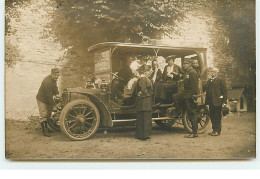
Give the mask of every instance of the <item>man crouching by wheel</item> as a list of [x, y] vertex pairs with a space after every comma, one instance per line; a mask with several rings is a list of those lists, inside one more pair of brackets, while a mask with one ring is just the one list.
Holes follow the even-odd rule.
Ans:
[[42, 131], [43, 136], [50, 137], [49, 130], [47, 126], [47, 117], [50, 117], [52, 111], [56, 111], [57, 110], [55, 105], [54, 98], [58, 93], [57, 80], [59, 76], [59, 69], [57, 68], [52, 68], [51, 70], [51, 74], [44, 78], [39, 89], [38, 93], [36, 97], [39, 111], [40, 118], [39, 116], [39, 121], [41, 125]]

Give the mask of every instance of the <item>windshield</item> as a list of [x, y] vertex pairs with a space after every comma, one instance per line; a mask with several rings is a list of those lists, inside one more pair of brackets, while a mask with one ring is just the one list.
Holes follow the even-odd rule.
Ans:
[[108, 49], [106, 50], [100, 51], [95, 53], [94, 55], [95, 61], [95, 73], [99, 73], [101, 72], [110, 70], [110, 50]]
[[106, 49], [101, 51], [95, 52], [94, 56], [95, 62], [95, 77], [98, 79], [106, 79], [104, 80], [109, 81], [110, 77], [110, 49]]

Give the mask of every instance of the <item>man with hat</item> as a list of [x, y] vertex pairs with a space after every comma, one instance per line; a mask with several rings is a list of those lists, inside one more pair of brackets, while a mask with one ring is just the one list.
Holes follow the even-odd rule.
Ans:
[[199, 67], [199, 62], [197, 58], [198, 57], [191, 57], [192, 63], [192, 65], [193, 69], [197, 72], [197, 74], [200, 79], [201, 72], [200, 65]]
[[134, 75], [131, 68], [130, 69], [131, 62], [132, 64], [132, 59], [129, 57], [125, 58], [127, 59], [122, 60], [122, 66], [118, 72], [117, 75], [118, 79], [116, 81], [115, 79], [111, 88], [111, 99], [115, 101], [117, 101], [117, 99], [123, 98], [122, 92], [123, 93], [124, 86], [126, 86], [130, 80]]
[[39, 89], [38, 93], [36, 97], [40, 116], [39, 121], [41, 125], [43, 135], [47, 137], [50, 137], [49, 131], [47, 125], [47, 118], [50, 117], [52, 111], [53, 111], [57, 110], [55, 105], [54, 98], [58, 93], [57, 80], [59, 76], [59, 69], [57, 68], [52, 68], [51, 70], [51, 74], [44, 78]]
[[174, 61], [176, 57], [175, 55], [171, 55], [171, 56], [166, 57], [166, 62], [169, 64], [165, 66], [162, 77], [163, 81], [162, 88], [160, 95], [159, 94], [160, 101], [164, 102], [167, 98], [166, 92], [167, 90], [171, 90], [172, 94], [176, 93], [177, 91], [177, 82], [182, 74], [184, 74], [184, 73], [183, 69], [179, 66], [175, 64], [174, 65]]
[[153, 90], [152, 83], [148, 77], [151, 72], [150, 71], [150, 66], [146, 65], [142, 65], [138, 70], [138, 71], [141, 76], [138, 80], [137, 82], [136, 93], [137, 93], [136, 104], [137, 117], [136, 124], [136, 131], [135, 135], [137, 139], [142, 140], [146, 140], [150, 138], [149, 135], [151, 134], [152, 126], [152, 98]]
[[184, 108], [187, 112], [190, 118], [192, 126], [192, 131], [193, 133], [184, 137], [193, 138], [198, 137], [197, 132], [198, 125], [197, 120], [196, 112], [197, 108], [197, 105], [195, 101], [198, 95], [199, 95], [198, 78], [196, 71], [191, 67], [192, 63], [189, 58], [185, 58], [183, 64], [183, 66], [185, 73], [183, 80], [184, 88], [182, 95], [178, 93], [173, 96], [173, 99], [175, 103], [176, 111], [180, 112], [181, 103], [183, 102]]
[[208, 70], [211, 76], [206, 85], [206, 94], [205, 105], [209, 105], [211, 124], [212, 122], [212, 129], [213, 131], [208, 135], [215, 136], [219, 136], [221, 133], [221, 118], [222, 106], [223, 104], [227, 104], [227, 87], [224, 79], [223, 79], [218, 75], [219, 71], [217, 68], [213, 67], [214, 68], [209, 68]]

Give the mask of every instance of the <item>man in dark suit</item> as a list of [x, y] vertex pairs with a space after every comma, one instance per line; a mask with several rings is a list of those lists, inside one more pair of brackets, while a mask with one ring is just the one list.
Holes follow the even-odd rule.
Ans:
[[149, 78], [153, 84], [154, 93], [154, 97], [155, 103], [158, 103], [159, 101], [160, 96], [162, 89], [162, 73], [160, 69], [159, 68], [157, 60], [153, 60], [152, 63], [152, 71], [150, 75], [149, 74]]
[[166, 62], [169, 64], [165, 66], [162, 77], [163, 80], [162, 87], [159, 97], [160, 101], [160, 103], [166, 102], [165, 101], [167, 97], [166, 93], [169, 89], [170, 90], [172, 94], [176, 93], [178, 89], [177, 88], [177, 82], [182, 74], [184, 74], [184, 73], [183, 69], [179, 66], [175, 64], [174, 65], [174, 61], [176, 57], [177, 56], [171, 55], [166, 58]]
[[209, 71], [210, 75], [211, 73], [211, 77], [208, 81], [206, 85], [206, 95], [205, 104], [208, 105], [209, 105], [210, 114], [210, 118], [212, 123], [212, 127], [213, 131], [210, 133], [208, 133], [212, 136], [219, 136], [221, 133], [221, 120], [222, 104], [226, 104], [227, 102], [227, 89], [225, 81], [221, 78], [218, 75], [219, 70], [216, 68], [210, 68]]
[[148, 65], [142, 65], [138, 70], [141, 76], [138, 80], [137, 82], [137, 86], [136, 90], [137, 94], [136, 105], [137, 116], [136, 127], [136, 131], [135, 135], [137, 139], [144, 140], [150, 139], [149, 135], [151, 134], [152, 126], [152, 96], [153, 92], [152, 83], [148, 77], [149, 73], [150, 73], [150, 69]]
[[131, 70], [130, 66], [132, 62], [133, 61], [129, 58], [121, 62], [123, 63], [122, 66], [118, 72], [117, 77], [118, 75], [118, 79], [114, 81], [114, 82], [111, 88], [111, 99], [116, 101], [116, 99], [123, 98], [122, 94], [124, 87], [129, 81], [133, 76], [132, 70]]

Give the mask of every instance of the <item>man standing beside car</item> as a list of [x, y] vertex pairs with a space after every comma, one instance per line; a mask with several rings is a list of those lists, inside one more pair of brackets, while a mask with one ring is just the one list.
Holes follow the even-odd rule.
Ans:
[[197, 118], [197, 113], [196, 115], [197, 107], [196, 100], [198, 95], [199, 95], [199, 84], [197, 73], [192, 67], [192, 62], [189, 60], [191, 59], [185, 59], [183, 63], [183, 67], [185, 71], [185, 73], [183, 81], [184, 85], [184, 89], [183, 96], [185, 109], [187, 112], [190, 118], [192, 126], [192, 133], [189, 135], [184, 137], [190, 138], [194, 138], [198, 137], [197, 132], [198, 127]]
[[209, 71], [211, 75], [211, 77], [208, 81], [206, 85], [206, 95], [205, 104], [208, 105], [209, 105], [210, 114], [210, 118], [212, 123], [212, 127], [213, 131], [208, 135], [215, 136], [219, 136], [221, 133], [221, 122], [222, 104], [227, 104], [227, 89], [225, 81], [221, 78], [218, 75], [219, 70], [216, 68], [209, 68], [208, 72]]
[[52, 68], [51, 70], [51, 74], [44, 78], [39, 89], [38, 93], [36, 97], [40, 116], [39, 120], [42, 130], [42, 132], [43, 136], [50, 137], [49, 131], [47, 125], [47, 118], [50, 117], [52, 111], [53, 111], [57, 110], [55, 105], [54, 98], [58, 93], [57, 80], [59, 76], [59, 69], [57, 68]]

